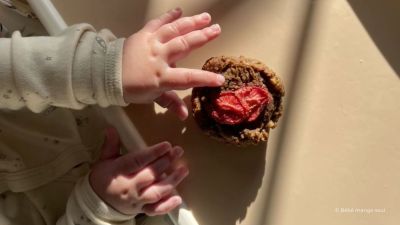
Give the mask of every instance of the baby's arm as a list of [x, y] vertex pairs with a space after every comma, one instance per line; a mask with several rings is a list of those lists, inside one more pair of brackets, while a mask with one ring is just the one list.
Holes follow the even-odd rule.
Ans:
[[133, 224], [132, 218], [139, 213], [145, 213], [149, 215], [154, 215], [165, 214], [177, 206], [182, 202], [181, 198], [172, 194], [173, 189], [187, 176], [189, 170], [184, 166], [176, 166], [176, 161], [183, 155], [183, 151], [179, 146], [172, 147], [168, 142], [163, 142], [148, 148], [138, 153], [131, 153], [121, 156], [119, 153], [120, 145], [117, 133], [115, 129], [108, 129], [107, 133], [107, 137], [102, 149], [102, 153], [99, 160], [93, 167], [89, 177], [87, 176], [79, 181], [69, 199], [65, 215], [58, 221], [57, 225], [70, 225], [79, 224], [83, 225], [96, 224]]
[[168, 12], [156, 19], [151, 20], [141, 30], [125, 40], [116, 38], [108, 31], [96, 33], [90, 25], [84, 24], [72, 26], [56, 37], [36, 37], [22, 38], [19, 32], [15, 32], [11, 39], [0, 39], [0, 108], [18, 109], [26, 106], [34, 112], [40, 112], [50, 106], [55, 106], [79, 109], [91, 104], [98, 104], [104, 107], [111, 105], [127, 105], [127, 103], [142, 103], [154, 101], [176, 113], [181, 119], [185, 119], [188, 115], [186, 106], [173, 90], [185, 89], [197, 86], [220, 86], [224, 81], [223, 76], [206, 71], [183, 68], [175, 68], [175, 62], [189, 54], [192, 50], [201, 46], [217, 37], [220, 33], [220, 27], [216, 25], [207, 27], [211, 20], [210, 14], [205, 13], [190, 17], [180, 18], [182, 13], [179, 8]]
[[70, 27], [59, 35], [55, 37], [21, 37], [20, 32], [15, 32], [10, 39], [0, 39], [0, 108], [19, 109], [25, 106], [35, 112], [40, 112], [50, 106], [56, 106], [80, 109], [89, 104], [98, 104], [102, 106], [115, 105], [124, 105], [122, 93], [120, 65], [122, 60], [123, 39], [117, 39], [108, 31], [96, 33], [90, 25], [82, 24]]

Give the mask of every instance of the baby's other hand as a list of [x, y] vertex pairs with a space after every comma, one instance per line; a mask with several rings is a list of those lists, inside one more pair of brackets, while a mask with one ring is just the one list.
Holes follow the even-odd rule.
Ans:
[[163, 142], [152, 146], [147, 149], [138, 152], [125, 154], [121, 156], [119, 153], [120, 143], [117, 132], [111, 128], [107, 130], [107, 137], [102, 149], [102, 153], [100, 159], [93, 167], [89, 179], [92, 188], [101, 199], [120, 212], [128, 215], [132, 215], [140, 213], [145, 213], [149, 215], [158, 215], [167, 213], [182, 203], [181, 197], [173, 194], [175, 188], [188, 174], [188, 169], [184, 165], [177, 168], [174, 165], [178, 158], [182, 157], [183, 149], [177, 146], [173, 147], [167, 142]]
[[181, 17], [182, 13], [181, 9], [177, 8], [168, 12], [157, 18], [150, 21], [139, 31], [127, 39], [124, 44], [123, 55], [122, 81], [125, 101], [131, 103], [148, 103], [153, 101], [177, 114], [180, 119], [185, 119], [188, 115], [188, 110], [183, 100], [178, 97], [174, 90], [181, 90], [199, 86], [219, 86], [223, 84], [224, 80], [223, 76], [210, 72], [201, 70], [184, 68], [175, 68], [175, 62], [185, 57], [193, 50], [202, 46], [217, 37], [221, 32], [220, 26], [216, 24], [208, 26], [211, 21], [211, 17], [208, 13], [204, 13], [189, 17]]

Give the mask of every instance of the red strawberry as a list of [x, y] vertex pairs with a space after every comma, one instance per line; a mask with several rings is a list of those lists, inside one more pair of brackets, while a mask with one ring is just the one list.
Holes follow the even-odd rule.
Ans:
[[273, 99], [266, 89], [260, 87], [250, 86], [246, 86], [248, 87], [243, 87], [234, 91], [225, 91], [220, 93], [214, 97], [213, 102], [213, 109], [211, 113], [211, 117], [219, 123], [233, 125], [241, 123], [245, 121], [250, 122], [256, 120], [267, 103]]
[[214, 106], [211, 115], [217, 122], [224, 124], [229, 124], [231, 125], [240, 123], [246, 118], [248, 113], [246, 109], [242, 105], [239, 98], [231, 91], [227, 91], [225, 92], [221, 92], [214, 100], [213, 104]]
[[256, 120], [259, 115], [269, 101], [270, 100], [270, 96], [269, 92], [265, 89], [260, 87], [256, 87], [248, 86], [239, 89], [235, 91], [235, 93], [241, 100], [242, 104], [249, 112], [249, 114], [247, 120], [249, 122]]

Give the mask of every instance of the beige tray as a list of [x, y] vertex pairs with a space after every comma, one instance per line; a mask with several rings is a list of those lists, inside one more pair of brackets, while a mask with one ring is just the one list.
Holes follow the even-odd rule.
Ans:
[[[69, 24], [80, 22], [88, 22], [99, 28], [108, 27], [120, 36], [126, 36], [138, 30], [146, 20], [176, 6], [182, 6], [186, 15], [208, 10], [223, 29], [223, 34], [220, 38], [193, 54], [177, 66], [199, 68], [206, 59], [215, 55], [244, 55], [262, 60], [282, 76], [288, 91], [286, 98], [286, 112], [277, 130], [273, 131], [268, 146], [263, 145], [247, 149], [239, 149], [221, 144], [206, 137], [198, 130], [192, 119], [183, 122], [155, 106], [133, 106], [128, 109], [129, 115], [149, 144], [167, 139], [186, 148], [186, 159], [191, 171], [190, 176], [179, 189], [185, 200], [193, 210], [201, 225], [304, 225], [314, 224], [335, 225], [374, 224], [396, 225], [400, 219], [400, 140], [399, 136], [400, 120], [400, 60], [399, 40], [400, 2], [395, 0], [382, 1], [364, 0], [313, 1], [309, 0], [254, 0], [240, 1], [226, 0], [184, 1], [132, 1], [54, 0], [55, 4]], [[190, 91], [178, 93], [187, 99]]]

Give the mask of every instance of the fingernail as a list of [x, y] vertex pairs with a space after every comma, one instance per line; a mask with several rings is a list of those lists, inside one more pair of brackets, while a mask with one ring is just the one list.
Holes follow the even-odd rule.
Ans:
[[159, 144], [158, 145], [156, 149], [154, 150], [156, 154], [161, 156], [162, 155], [169, 151], [171, 148], [171, 144], [169, 142], [165, 141], [166, 142], [163, 142]]
[[205, 13], [200, 14], [200, 18], [203, 20], [209, 20], [211, 17], [209, 13], [203, 12]]
[[172, 11], [177, 12], [181, 12], [183, 10], [179, 7], [177, 7]]
[[179, 196], [179, 198], [175, 198], [174, 200], [174, 204], [178, 205], [182, 204], [182, 200]]
[[221, 29], [219, 24], [214, 24], [210, 27], [211, 29], [212, 30], [215, 32], [219, 32]]
[[224, 76], [220, 74], [219, 76], [218, 74], [217, 80], [219, 85], [220, 85], [224, 84], [225, 80]]
[[167, 142], [169, 141], [165, 141], [163, 142], [162, 143], [162, 148], [166, 148], [167, 149], [172, 147], [171, 143]]
[[181, 157], [183, 155], [184, 151], [181, 147], [175, 147], [175, 154], [177, 157]]

